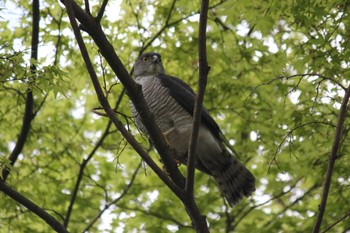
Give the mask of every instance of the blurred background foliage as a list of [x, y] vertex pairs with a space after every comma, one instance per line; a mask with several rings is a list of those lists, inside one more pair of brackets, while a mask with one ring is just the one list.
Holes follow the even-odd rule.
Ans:
[[[223, 0], [210, 2], [207, 35], [208, 62], [211, 68], [206, 92], [205, 105], [237, 151], [240, 159], [251, 169], [257, 179], [257, 189], [253, 197], [246, 199], [232, 209], [224, 201], [213, 179], [204, 174], [196, 172], [195, 195], [200, 209], [207, 218], [212, 232], [311, 232], [316, 217], [341, 102], [350, 79], [349, 72], [350, 56], [349, 43], [350, 33], [349, 0], [310, 1], [294, 0], [279, 1], [267, 0], [262, 1]], [[34, 116], [27, 141], [7, 181], [9, 185], [32, 200], [63, 223], [72, 205], [68, 228], [69, 232], [195, 232], [182, 204], [145, 164], [107, 119], [92, 112], [99, 104], [72, 32], [64, 6], [59, 1], [41, 0], [40, 7], [39, 59], [30, 61], [32, 13], [30, 1], [2, 0], [0, 12], [0, 165], [4, 167], [20, 133], [28, 89], [34, 93]], [[196, 89], [198, 76], [197, 40], [198, 36], [199, 2], [180, 0], [110, 0], [101, 23], [105, 32], [127, 69], [131, 70], [133, 63], [141, 52], [153, 51], [161, 53], [167, 74], [179, 77]], [[350, 230], [350, 174], [350, 142], [349, 138], [350, 120], [346, 117], [339, 155], [335, 167], [322, 229], [325, 230], [344, 216], [348, 216], [331, 228], [330, 232], [346, 232]], [[130, 114], [128, 97], [122, 93], [122, 86], [88, 35], [83, 33], [91, 57], [111, 105], [115, 105], [125, 124], [145, 148], [149, 148], [148, 140], [137, 131]], [[35, 215], [3, 194], [0, 196], [0, 228], [2, 232], [50, 232], [51, 228]], [[103, 1], [90, 1], [92, 15], [96, 15]], [[37, 73], [32, 74], [29, 69], [31, 64], [37, 65]], [[154, 160], [159, 161], [157, 153], [150, 148]], [[72, 202], [72, 194], [77, 187], [77, 198]], [[76, 1], [83, 7], [83, 1]]]

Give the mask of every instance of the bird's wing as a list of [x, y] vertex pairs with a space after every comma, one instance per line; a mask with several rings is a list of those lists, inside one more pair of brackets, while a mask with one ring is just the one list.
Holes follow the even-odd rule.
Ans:
[[[185, 82], [178, 78], [164, 74], [158, 75], [158, 76], [165, 87], [169, 89], [171, 95], [189, 114], [193, 115], [194, 108], [195, 102], [195, 94], [191, 87], [186, 84]], [[203, 107], [201, 114], [201, 121], [211, 132], [219, 141], [223, 140], [221, 131], [214, 119], [210, 116], [208, 111]]]

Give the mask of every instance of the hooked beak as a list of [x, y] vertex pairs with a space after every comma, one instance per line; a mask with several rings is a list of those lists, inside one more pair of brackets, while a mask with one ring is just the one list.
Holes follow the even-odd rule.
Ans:
[[152, 63], [159, 63], [160, 61], [159, 57], [157, 55], [153, 55], [152, 59]]

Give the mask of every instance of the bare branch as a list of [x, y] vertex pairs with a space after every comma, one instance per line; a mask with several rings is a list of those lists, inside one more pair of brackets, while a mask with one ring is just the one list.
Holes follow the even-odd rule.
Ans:
[[[139, 52], [141, 55], [155, 40], [156, 39], [160, 36], [162, 32], [166, 30], [170, 25], [169, 26], [169, 21], [171, 17], [176, 1], [177, 0], [173, 0], [172, 4], [169, 10], [166, 21], [163, 27], [153, 36], [151, 40], [147, 42], [148, 43], [144, 45]], [[180, 22], [179, 20], [178, 22]]]
[[196, 148], [200, 124], [201, 122], [201, 114], [203, 106], [204, 95], [207, 82], [207, 76], [210, 69], [207, 62], [206, 53], [206, 33], [207, 17], [209, 2], [209, 0], [202, 0], [201, 5], [199, 28], [198, 52], [199, 60], [199, 72], [198, 93], [196, 97], [193, 116], [193, 123], [189, 145], [187, 167], [187, 174], [186, 185], [185, 189], [187, 194], [187, 198], [188, 202], [185, 204], [192, 221], [195, 227], [197, 232], [209, 232], [209, 230], [205, 218], [201, 214], [194, 200], [193, 188], [194, 186], [194, 180], [196, 157]]
[[[9, 157], [10, 163], [13, 166], [17, 160], [19, 155], [22, 151], [31, 127], [31, 123], [34, 118], [33, 109], [34, 104], [34, 100], [32, 90], [28, 88], [26, 96], [26, 101], [25, 110], [22, 123], [22, 127], [16, 143], [15, 147]], [[32, 30], [31, 53], [31, 59], [37, 60], [38, 54], [39, 32], [40, 11], [39, 10], [39, 0], [33, 0], [32, 6], [33, 16], [32, 20], [33, 24]], [[9, 175], [10, 171], [6, 166], [2, 171], [1, 178], [5, 181]], [[30, 68], [32, 74], [35, 74], [36, 69], [36, 65], [31, 65]]]
[[[263, 206], [274, 200], [279, 198], [287, 194], [293, 190], [297, 185], [297, 184], [302, 178], [302, 177], [298, 179], [297, 179], [293, 185], [286, 191], [283, 190], [283, 187], [282, 189], [278, 194], [263, 202], [259, 204], [256, 204], [250, 207], [248, 210], [244, 211], [243, 210], [239, 211], [238, 210], [239, 214], [232, 219], [237, 219], [235, 223], [236, 224], [231, 225], [228, 227], [229, 231], [230, 231], [234, 230], [243, 219], [253, 210], [258, 207]], [[240, 215], [242, 215], [238, 218], [236, 218]]]
[[57, 232], [64, 233], [68, 233], [64, 226], [51, 215], [49, 214], [43, 209], [27, 198], [13, 189], [4, 182], [4, 181], [0, 180], [0, 190], [15, 201], [19, 203], [35, 214], [46, 222], [53, 229]]
[[[266, 82], [264, 82], [253, 88], [253, 89], [249, 95], [248, 97], [251, 97], [254, 92], [259, 88], [262, 86], [268, 85], [274, 82], [274, 81], [286, 79], [286, 80], [297, 77], [303, 78], [305, 77], [316, 76], [322, 79], [323, 80], [328, 80], [336, 84], [344, 90], [346, 90], [346, 87], [336, 80], [332, 78], [316, 73], [307, 73], [303, 74], [298, 74], [287, 76], [279, 76], [273, 79]], [[300, 80], [299, 81], [300, 83]]]
[[338, 219], [324, 230], [324, 231], [321, 232], [324, 233], [325, 233], [331, 229], [336, 225], [342, 221], [350, 216], [350, 211], [348, 212], [342, 216], [342, 217]]
[[[291, 203], [284, 207], [284, 209], [277, 213], [276, 216], [279, 216], [286, 212], [289, 209], [305, 198], [309, 197], [310, 193], [316, 189], [317, 189], [322, 185], [318, 183], [316, 183], [306, 191], [303, 195], [299, 197]], [[276, 219], [274, 217], [274, 219], [264, 224], [263, 227], [264, 228], [268, 227], [269, 225], [273, 223]]]
[[169, 214], [167, 215], [155, 212], [133, 207], [129, 207], [124, 205], [121, 205], [120, 208], [127, 210], [139, 212], [146, 216], [147, 217], [153, 217], [166, 221], [170, 222], [177, 225], [181, 230], [181, 228], [192, 229], [193, 231], [193, 226], [184, 224], [175, 218], [177, 216], [172, 216]]
[[87, 14], [91, 15], [90, 8], [89, 0], [84, 0], [85, 6], [85, 10]]
[[[33, 120], [33, 103], [34, 101], [32, 91], [28, 90], [26, 99], [26, 103], [25, 110], [23, 118], [22, 127], [15, 146], [12, 152], [9, 157], [10, 165], [13, 166], [17, 160], [19, 155], [22, 151], [28, 135], [30, 130], [31, 121]], [[5, 181], [10, 173], [10, 169], [6, 167], [2, 170], [2, 175], [1, 177], [3, 181]]]
[[207, 85], [207, 76], [210, 69], [207, 62], [206, 53], [206, 27], [207, 23], [208, 1], [204, 0], [202, 2], [201, 9], [199, 27], [198, 51], [199, 61], [199, 69], [198, 94], [197, 92], [195, 103], [193, 115], [193, 123], [189, 145], [188, 154], [187, 171], [186, 190], [188, 194], [193, 195], [194, 172], [195, 166], [195, 162], [196, 158], [195, 154], [198, 136], [199, 129], [201, 121], [201, 116], [206, 85]]
[[[195, 15], [197, 15], [201, 12], [198, 12], [200, 11], [194, 12], [188, 15], [175, 20], [171, 22], [170, 21], [172, 13], [173, 10], [176, 2], [176, 0], [173, 0], [172, 4], [169, 10], [166, 21], [163, 27], [146, 43], [139, 52], [139, 54], [142, 54], [147, 48], [151, 46], [151, 45], [166, 29], [179, 23]], [[222, 0], [219, 2], [209, 7], [209, 9], [214, 9], [219, 6], [226, 2], [228, 0]]]
[[82, 163], [81, 163], [77, 179], [70, 201], [65, 218], [64, 219], [64, 225], [67, 229], [69, 221], [73, 208], [79, 189], [80, 184], [83, 178], [83, 176], [85, 168], [97, 150], [102, 144], [105, 138], [109, 135], [110, 131], [110, 128], [113, 122], [109, 121], [105, 130], [103, 134], [98, 141], [95, 146], [85, 160], [85, 158], [84, 158]]
[[337, 125], [333, 141], [332, 149], [329, 157], [329, 161], [327, 171], [327, 173], [323, 188], [323, 192], [321, 202], [319, 206], [319, 210], [318, 213], [313, 230], [313, 233], [319, 233], [322, 222], [323, 216], [325, 212], [328, 196], [329, 191], [334, 168], [335, 162], [338, 156], [338, 152], [340, 147], [341, 139], [343, 134], [343, 130], [347, 107], [350, 96], [350, 85], [349, 85], [345, 93], [339, 112]]
[[268, 171], [269, 173], [271, 168], [271, 167], [274, 161], [278, 167], [278, 163], [276, 158], [278, 153], [281, 152], [284, 143], [287, 139], [289, 137], [293, 134], [293, 132], [300, 128], [304, 127], [305, 126], [317, 124], [321, 124], [330, 126], [335, 127], [337, 127], [333, 124], [328, 122], [316, 121], [310, 121], [312, 122], [307, 122], [299, 125], [290, 130], [289, 130], [280, 143], [275, 151], [273, 155], [273, 157], [269, 164]]
[[106, 6], [108, 2], [108, 0], [104, 0], [99, 11], [97, 16], [96, 19], [96, 20], [99, 24], [101, 20], [105, 11]]
[[116, 198], [112, 201], [104, 206], [104, 207], [98, 214], [89, 224], [83, 231], [84, 232], [88, 232], [90, 229], [97, 221], [102, 216], [104, 212], [112, 206], [117, 204], [128, 192], [133, 184], [137, 174], [138, 174], [139, 170], [140, 169], [142, 165], [142, 161], [141, 161], [135, 170], [132, 176], [130, 181], [127, 185], [123, 191], [120, 195], [120, 196]]

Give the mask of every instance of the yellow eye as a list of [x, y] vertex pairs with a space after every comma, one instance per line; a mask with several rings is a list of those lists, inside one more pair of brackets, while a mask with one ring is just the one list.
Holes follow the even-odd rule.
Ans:
[[149, 58], [148, 57], [144, 57], [143, 60], [144, 62], [148, 62], [149, 60]]

